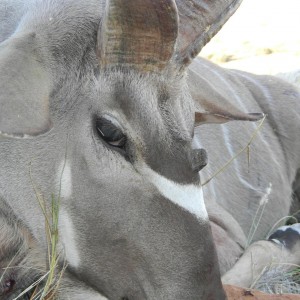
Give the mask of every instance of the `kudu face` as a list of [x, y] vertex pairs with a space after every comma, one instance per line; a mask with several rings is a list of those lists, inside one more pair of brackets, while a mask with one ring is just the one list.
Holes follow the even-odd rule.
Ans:
[[192, 151], [191, 144], [194, 114], [189, 99], [181, 89], [176, 88], [179, 78], [168, 81], [157, 75], [148, 75], [142, 76], [136, 72], [116, 72], [100, 77], [88, 87], [90, 97], [81, 102], [80, 109], [76, 108], [77, 115], [72, 114], [73, 121], [68, 122], [69, 129], [67, 162], [62, 180], [62, 199], [60, 221], [61, 229], [60, 233], [65, 249], [70, 271], [102, 293], [110, 299], [120, 299], [124, 297], [131, 299], [209, 299], [208, 294], [215, 300], [221, 291], [217, 262], [206, 211], [204, 205], [198, 172], [193, 170], [191, 160]]
[[[2, 88], [10, 97], [2, 94], [0, 100], [4, 113], [0, 120], [0, 131], [4, 132], [4, 149], [9, 157], [16, 157], [19, 164], [9, 164], [5, 160], [6, 169], [17, 175], [17, 165], [22, 165], [33, 157], [32, 174], [40, 189], [50, 195], [61, 184], [61, 198], [59, 220], [59, 245], [68, 264], [64, 277], [74, 278], [74, 288], [79, 280], [110, 299], [224, 299], [216, 256], [202, 194], [198, 172], [204, 164], [203, 152], [194, 152], [191, 147], [195, 116], [194, 92], [187, 83], [186, 69], [191, 60], [237, 6], [238, 1], [226, 8], [226, 0], [215, 9], [215, 3], [207, 4], [197, 0], [195, 6], [191, 1], [109, 0], [100, 22], [96, 49], [85, 51], [79, 59], [83, 64], [78, 76], [69, 75], [60, 81], [55, 76], [55, 62], [63, 48], [55, 47], [55, 55], [34, 46], [42, 37], [34, 34], [19, 34], [17, 39], [8, 39], [0, 50], [0, 64], [3, 70], [8, 70], [11, 62], [18, 63], [20, 76], [17, 87], [9, 83], [9, 77], [1, 73]], [[39, 241], [43, 239], [42, 213], [35, 209], [36, 214], [28, 213], [18, 207], [37, 207], [33, 192], [24, 193], [31, 189], [31, 180], [22, 176], [24, 191], [19, 193], [13, 190], [7, 193], [17, 199], [11, 207]], [[36, 135], [41, 131], [44, 135], [16, 141], [5, 138], [17, 135]], [[63, 53], [63, 61], [72, 62], [76, 51]], [[210, 110], [205, 108], [206, 100], [201, 108], [204, 113], [198, 119], [207, 120]], [[64, 43], [72, 33], [64, 28], [68, 35], [60, 39]], [[50, 101], [49, 109], [51, 118], [47, 117], [47, 96]], [[24, 161], [10, 152], [23, 153]], [[26, 102], [26, 109], [20, 111], [19, 103]], [[14, 120], [14, 109], [18, 109], [18, 118]], [[30, 114], [29, 106], [35, 107], [35, 112]], [[83, 289], [80, 293], [85, 297], [90, 297]], [[97, 36], [89, 32], [87, 38]], [[52, 128], [48, 133], [44, 133], [52, 124]], [[83, 40], [83, 33], [76, 45]], [[47, 179], [50, 170], [54, 173]], [[215, 114], [219, 120], [221, 113]], [[28, 84], [34, 88], [28, 90]], [[46, 72], [51, 69], [51, 76]], [[36, 84], [37, 73], [39, 80]]]

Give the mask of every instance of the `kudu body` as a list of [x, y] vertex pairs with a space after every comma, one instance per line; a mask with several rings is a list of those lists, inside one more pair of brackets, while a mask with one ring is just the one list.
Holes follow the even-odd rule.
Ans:
[[[203, 46], [237, 8], [240, 1], [161, 1], [139, 0], [81, 1], [77, 0], [13, 1], [0, 0], [0, 198], [1, 202], [0, 261], [2, 270], [1, 295], [3, 299], [12, 299], [47, 270], [47, 241], [45, 231], [45, 218], [37, 199], [43, 197], [46, 206], [50, 206], [52, 194], [59, 202], [59, 266], [65, 268], [57, 293], [58, 299], [138, 299], [224, 299], [214, 241], [214, 237], [222, 275], [229, 270], [245, 249], [247, 235], [254, 215], [264, 194], [268, 194], [269, 202], [254, 240], [262, 238], [276, 220], [288, 213], [291, 203], [291, 186], [299, 166], [299, 94], [293, 86], [271, 77], [255, 77], [234, 71], [224, 71], [205, 61], [193, 59]], [[253, 121], [261, 119], [261, 112], [268, 113], [268, 118], [251, 147], [249, 169], [245, 156], [237, 159], [230, 168], [202, 189], [198, 172], [206, 163], [205, 153], [198, 148], [208, 149], [209, 166], [203, 169], [203, 178], [207, 178], [239, 148], [246, 144], [255, 126], [248, 122], [225, 125], [202, 125], [194, 132], [195, 124], [224, 123], [230, 120]], [[18, 268], [32, 265], [31, 279], [23, 280]]]

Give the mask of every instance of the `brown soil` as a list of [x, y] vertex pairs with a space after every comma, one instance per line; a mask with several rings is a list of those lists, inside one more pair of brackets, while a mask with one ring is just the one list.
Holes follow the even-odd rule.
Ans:
[[287, 294], [275, 295], [267, 294], [257, 291], [249, 289], [240, 288], [235, 286], [226, 285], [224, 286], [228, 299], [229, 300], [300, 300], [300, 295], [292, 294]]

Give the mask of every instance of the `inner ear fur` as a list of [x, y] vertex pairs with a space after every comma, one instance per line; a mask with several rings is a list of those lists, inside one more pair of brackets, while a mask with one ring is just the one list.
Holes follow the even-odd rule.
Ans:
[[48, 131], [51, 127], [51, 123], [49, 115], [49, 98], [51, 87], [50, 75], [45, 66], [37, 36], [33, 33], [19, 34], [11, 37], [0, 44], [0, 135], [14, 137], [24, 137], [25, 135], [34, 136]]

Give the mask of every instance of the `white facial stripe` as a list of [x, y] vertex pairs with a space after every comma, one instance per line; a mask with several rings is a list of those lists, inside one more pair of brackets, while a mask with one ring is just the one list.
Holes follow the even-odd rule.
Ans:
[[66, 161], [62, 161], [57, 173], [58, 183], [61, 188], [61, 192], [60, 196], [65, 199], [69, 198], [72, 194], [72, 176], [70, 164], [68, 160], [65, 162]]
[[202, 220], [208, 220], [208, 216], [205, 205], [203, 195], [202, 187], [193, 185], [181, 185], [174, 182], [160, 175], [147, 166], [145, 166], [142, 171], [147, 178], [153, 183], [162, 195], [185, 210], [193, 214], [198, 218]]
[[292, 230], [296, 232], [300, 235], [300, 223], [295, 223], [295, 224], [287, 226], [283, 226], [279, 227], [276, 231], [285, 231], [289, 229], [290, 230]]
[[59, 219], [59, 239], [62, 244], [64, 251], [65, 257], [68, 263], [75, 268], [79, 266], [80, 262], [79, 251], [78, 253], [76, 242], [76, 236], [73, 224], [69, 215], [63, 208], [60, 208]]
[[109, 299], [95, 292], [91, 291], [87, 291], [85, 290], [79, 291], [76, 289], [74, 289], [74, 290], [72, 293], [68, 292], [67, 296], [70, 297], [66, 299], [79, 300], [85, 299], [92, 300], [107, 300]]

